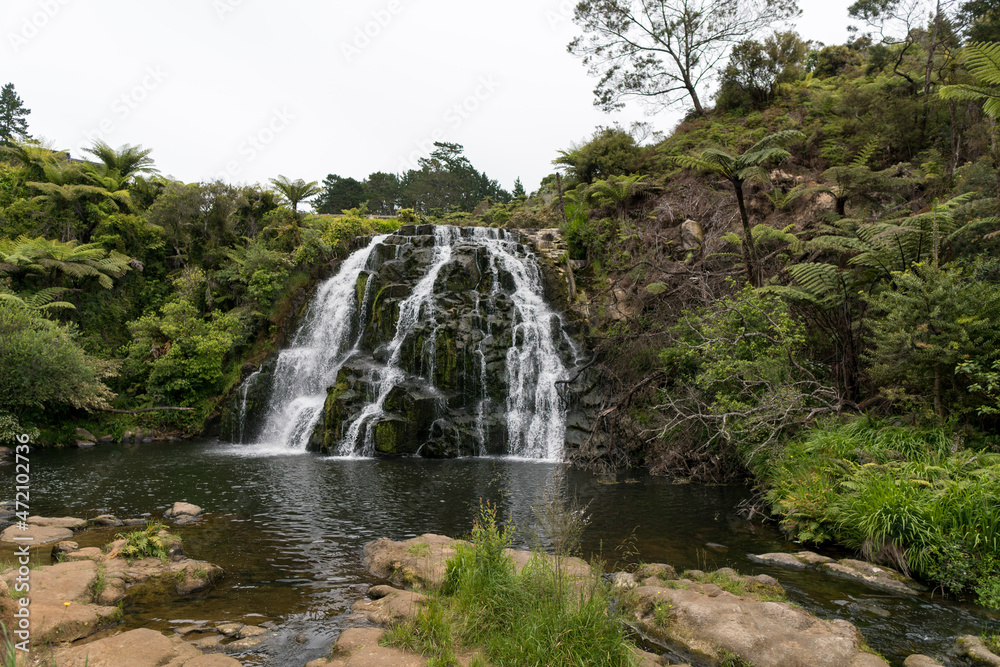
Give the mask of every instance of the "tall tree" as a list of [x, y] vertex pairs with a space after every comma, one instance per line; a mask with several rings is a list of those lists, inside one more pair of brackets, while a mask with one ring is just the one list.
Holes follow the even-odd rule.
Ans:
[[15, 91], [12, 83], [7, 83], [0, 91], [0, 144], [8, 145], [16, 139], [24, 139], [28, 137], [26, 116], [30, 114], [31, 110], [24, 107], [23, 102]]
[[525, 200], [527, 197], [526, 193], [520, 178], [516, 178], [512, 193], [513, 198], [517, 200]]
[[[579, 145], [573, 144], [569, 150], [559, 150], [559, 157], [553, 160], [553, 164], [566, 167], [568, 176], [577, 182], [590, 183], [597, 179], [605, 179], [615, 175], [630, 174], [636, 172], [641, 151], [634, 137], [628, 132], [618, 127], [602, 127], [597, 129], [589, 141]], [[573, 187], [572, 183], [567, 187]]]
[[314, 208], [317, 213], [328, 214], [338, 214], [342, 211], [358, 207], [364, 201], [365, 193], [362, 183], [351, 177], [344, 177], [334, 174], [330, 174], [324, 179], [322, 188], [317, 197]]
[[743, 186], [747, 180], [767, 180], [767, 173], [762, 165], [772, 162], [779, 162], [791, 155], [783, 147], [792, 141], [804, 138], [805, 134], [794, 130], [786, 130], [766, 136], [743, 153], [737, 155], [722, 149], [706, 149], [699, 157], [685, 156], [675, 158], [676, 163], [680, 166], [714, 173], [724, 178], [734, 187], [744, 232], [743, 247], [744, 261], [748, 280], [754, 287], [759, 286], [760, 278], [758, 273], [752, 232], [744, 198]]
[[[373, 172], [362, 183], [364, 201], [368, 202], [369, 211], [378, 215], [393, 215], [398, 208], [401, 191], [400, 179], [395, 174], [383, 172]], [[353, 205], [346, 208], [354, 208]]]
[[1000, 41], [1000, 0], [965, 0], [961, 5], [956, 17], [957, 22], [970, 42], [993, 42]]
[[276, 178], [269, 179], [276, 191], [286, 200], [291, 204], [293, 212], [297, 214], [297, 207], [300, 202], [308, 200], [322, 191], [317, 181], [306, 182], [302, 179], [291, 180], [281, 174]]
[[569, 51], [581, 57], [592, 75], [600, 77], [595, 93], [595, 104], [607, 111], [622, 108], [625, 98], [636, 97], [655, 105], [669, 105], [689, 99], [698, 115], [705, 113], [698, 92], [722, 64], [733, 45], [777, 24], [798, 16], [800, 11], [795, 0], [582, 0], [575, 7], [574, 21], [585, 33], [568, 44]]

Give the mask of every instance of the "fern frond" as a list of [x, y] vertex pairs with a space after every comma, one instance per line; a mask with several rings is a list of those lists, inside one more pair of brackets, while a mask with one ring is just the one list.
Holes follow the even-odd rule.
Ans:
[[1000, 86], [1000, 43], [977, 42], [966, 46], [963, 53], [968, 69], [980, 81], [989, 85]]

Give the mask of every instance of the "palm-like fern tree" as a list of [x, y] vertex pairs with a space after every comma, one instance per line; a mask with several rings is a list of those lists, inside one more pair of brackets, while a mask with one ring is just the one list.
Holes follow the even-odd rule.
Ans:
[[802, 191], [803, 196], [815, 193], [826, 193], [834, 197], [837, 216], [846, 217], [846, 207], [849, 202], [865, 201], [875, 204], [879, 203], [877, 196], [892, 193], [899, 194], [906, 188], [917, 183], [918, 179], [907, 177], [901, 173], [904, 165], [896, 165], [880, 171], [873, 171], [868, 165], [874, 151], [879, 145], [877, 140], [872, 140], [861, 150], [849, 164], [831, 167], [822, 173], [821, 178], [825, 183]]
[[276, 178], [269, 179], [273, 187], [291, 206], [293, 211], [297, 214], [297, 203], [307, 200], [320, 193], [322, 189], [316, 181], [306, 182], [302, 179], [291, 180], [283, 175], [280, 175]]
[[113, 278], [118, 278], [128, 271], [131, 265], [130, 257], [114, 251], [108, 252], [99, 243], [80, 245], [75, 241], [63, 242], [42, 237], [32, 238], [22, 236], [16, 239], [0, 239], [0, 274], [27, 276], [32, 275], [47, 277], [53, 286], [61, 287], [62, 277], [75, 278], [94, 277], [103, 288], [110, 289], [113, 285]]
[[87, 204], [99, 201], [109, 194], [104, 188], [91, 182], [78, 164], [62, 161], [43, 165], [44, 181], [32, 181], [27, 184], [39, 193], [34, 200], [47, 205], [54, 218], [62, 218], [65, 222], [63, 233], [63, 241], [70, 241], [76, 237], [74, 222], [81, 221], [86, 225], [88, 214]]
[[[983, 104], [983, 111], [990, 119], [996, 119], [1000, 113], [1000, 43], [977, 42], [967, 45], [963, 50], [963, 57], [966, 67], [976, 80], [974, 84], [965, 83], [943, 86], [939, 90], [939, 94], [943, 99], [975, 101]], [[994, 168], [1000, 167], [1000, 152], [994, 139], [992, 154]], [[997, 169], [996, 195], [1000, 196], [1000, 169]], [[997, 131], [994, 123], [993, 132]]]
[[20, 164], [25, 170], [25, 181], [40, 181], [45, 179], [44, 167], [57, 162], [57, 152], [42, 143], [12, 141], [9, 145], [0, 146], [0, 155], [4, 155], [8, 159]]
[[990, 43], [978, 42], [967, 45], [964, 49], [963, 54], [966, 66], [976, 80], [975, 84], [961, 84], [942, 86], [939, 90], [939, 95], [945, 99], [965, 100], [982, 102], [984, 114], [995, 119], [1000, 113], [1000, 43]]
[[647, 182], [645, 175], [633, 175], [612, 176], [605, 180], [597, 180], [586, 189], [585, 193], [586, 200], [601, 206], [613, 206], [621, 223], [626, 222], [628, 201], [643, 193], [658, 188], [655, 184]]
[[738, 155], [724, 149], [716, 148], [707, 149], [698, 156], [683, 156], [674, 158], [674, 162], [682, 167], [709, 172], [722, 177], [730, 183], [735, 191], [744, 233], [743, 246], [744, 261], [748, 280], [755, 287], [759, 285], [760, 279], [758, 273], [751, 226], [745, 204], [743, 187], [746, 182], [751, 180], [766, 181], [768, 177], [763, 165], [773, 162], [779, 162], [787, 158], [791, 154], [783, 147], [790, 142], [804, 138], [804, 134], [795, 130], [786, 130], [766, 136], [744, 152]]
[[126, 184], [135, 174], [146, 173], [158, 173], [153, 160], [149, 156], [153, 149], [146, 149], [141, 146], [134, 146], [126, 144], [118, 149], [112, 147], [104, 141], [98, 140], [93, 147], [84, 150], [99, 159], [104, 165], [105, 176], [115, 172]]

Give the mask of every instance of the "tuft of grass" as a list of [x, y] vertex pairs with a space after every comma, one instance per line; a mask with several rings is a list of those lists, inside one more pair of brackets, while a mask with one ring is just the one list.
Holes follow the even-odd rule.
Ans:
[[9, 634], [5, 625], [0, 621], [0, 667], [18, 667], [18, 663], [17, 656], [18, 652], [13, 639]]
[[106, 576], [106, 565], [103, 563], [98, 563], [95, 577], [90, 584], [90, 595], [92, 600], [96, 600], [105, 589], [107, 585]]
[[719, 663], [720, 667], [756, 667], [753, 663], [743, 658], [737, 654], [724, 649], [719, 651]]
[[1000, 634], [985, 634], [979, 637], [987, 649], [993, 653], [1000, 655]]
[[447, 566], [445, 582], [439, 595], [432, 596], [415, 621], [406, 626], [391, 628], [385, 640], [392, 645], [419, 651], [438, 665], [454, 665], [456, 646], [482, 648], [484, 661], [494, 665], [549, 665], [555, 667], [589, 664], [616, 666], [633, 665], [633, 646], [628, 642], [621, 619], [609, 609], [608, 591], [599, 578], [568, 581], [553, 559], [537, 555], [518, 574], [505, 550], [511, 545], [514, 526], [496, 523], [496, 507], [483, 504], [472, 532], [471, 545], [461, 545]]
[[1000, 503], [996, 503], [996, 489], [1000, 487], [1000, 454], [960, 447], [961, 441], [949, 426], [925, 428], [892, 425], [862, 416], [845, 424], [834, 422], [816, 426], [772, 460], [766, 480], [768, 502], [782, 518], [782, 525], [800, 541], [819, 543], [833, 540], [855, 549], [872, 562], [887, 564], [909, 574], [939, 583], [940, 588], [956, 592], [973, 591], [982, 605], [1000, 609]]
[[685, 571], [681, 576], [702, 583], [709, 583], [717, 585], [721, 589], [734, 595], [751, 598], [755, 600], [764, 602], [768, 601], [781, 602], [787, 601], [787, 597], [780, 589], [738, 574], [734, 575], [721, 570], [695, 576], [689, 571]]
[[654, 605], [653, 613], [654, 621], [656, 625], [662, 628], [667, 628], [670, 624], [672, 619], [671, 614], [673, 607], [669, 602], [665, 602]]
[[421, 557], [429, 555], [430, 551], [430, 545], [425, 542], [421, 542], [410, 545], [407, 549], [407, 552], [417, 557]]

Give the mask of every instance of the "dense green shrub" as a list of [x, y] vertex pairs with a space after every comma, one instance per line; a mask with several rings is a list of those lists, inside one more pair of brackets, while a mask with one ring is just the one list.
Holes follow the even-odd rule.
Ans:
[[836, 541], [859, 550], [871, 560], [887, 563], [934, 581], [951, 590], [974, 589], [980, 602], [994, 607], [1000, 600], [1000, 499], [995, 491], [1000, 487], [1000, 454], [965, 449], [958, 434], [946, 426], [918, 428], [893, 425], [860, 417], [844, 424], [830, 423], [814, 428], [792, 443], [774, 460], [771, 473], [762, 481], [773, 510], [782, 517], [782, 527], [800, 540], [818, 543]]
[[686, 315], [673, 330], [675, 343], [661, 353], [661, 360], [672, 383], [663, 393], [661, 408], [673, 415], [672, 425], [687, 437], [697, 438], [723, 456], [736, 457], [742, 465], [759, 475], [765, 471], [773, 452], [809, 418], [839, 408], [838, 393], [820, 380], [819, 371], [805, 361], [805, 331], [803, 323], [793, 317], [786, 303], [778, 297], [748, 287], [708, 307]]
[[0, 406], [18, 418], [40, 408], [61, 408], [70, 407], [84, 409], [107, 407], [113, 394], [102, 381], [116, 372], [117, 364], [90, 357], [75, 341], [76, 332], [71, 327], [54, 322], [27, 308], [0, 299]]

